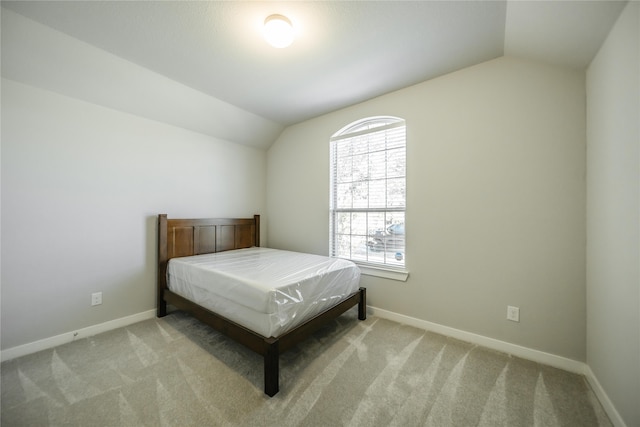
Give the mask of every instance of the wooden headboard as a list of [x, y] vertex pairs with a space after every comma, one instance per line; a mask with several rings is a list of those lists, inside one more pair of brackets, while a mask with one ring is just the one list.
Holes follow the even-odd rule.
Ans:
[[166, 214], [159, 214], [158, 219], [158, 276], [157, 280], [158, 288], [158, 307], [161, 307], [163, 293], [167, 286], [166, 281], [166, 273], [168, 260], [175, 257], [189, 256], [201, 254], [220, 252], [228, 250], [246, 248], [260, 245], [260, 216], [255, 214], [253, 218], [230, 218], [218, 219], [214, 218], [196, 219], [168, 219]]

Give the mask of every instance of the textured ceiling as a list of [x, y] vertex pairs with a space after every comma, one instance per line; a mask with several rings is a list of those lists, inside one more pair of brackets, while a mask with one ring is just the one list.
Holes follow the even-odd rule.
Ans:
[[[2, 2], [4, 7], [210, 96], [282, 125], [292, 124], [469, 66], [507, 54], [545, 61], [580, 69], [588, 65], [624, 6], [624, 1], [516, 1], [435, 1], [345, 2], [341, 1], [287, 2], [128, 1]], [[265, 17], [273, 13], [284, 14], [292, 20], [298, 32], [294, 45], [286, 49], [273, 49], [261, 39], [260, 28]]]

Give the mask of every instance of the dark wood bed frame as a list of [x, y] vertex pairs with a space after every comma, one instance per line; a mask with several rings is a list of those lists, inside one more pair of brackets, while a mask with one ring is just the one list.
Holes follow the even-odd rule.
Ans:
[[361, 288], [346, 299], [303, 323], [292, 330], [277, 337], [265, 337], [172, 292], [167, 287], [166, 275], [168, 260], [175, 257], [189, 256], [259, 246], [260, 240], [260, 216], [255, 214], [253, 218], [227, 219], [168, 219], [166, 214], [160, 214], [158, 218], [158, 266], [157, 289], [157, 317], [164, 317], [167, 313], [167, 303], [188, 313], [227, 336], [263, 356], [264, 360], [264, 392], [269, 396], [274, 396], [279, 390], [279, 354], [291, 348], [330, 321], [339, 316], [352, 307], [358, 304], [358, 319], [366, 320], [366, 288]]

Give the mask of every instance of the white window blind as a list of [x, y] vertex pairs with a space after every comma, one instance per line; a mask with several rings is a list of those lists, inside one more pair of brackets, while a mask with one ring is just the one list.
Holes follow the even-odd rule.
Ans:
[[404, 120], [391, 117], [375, 117], [356, 122], [331, 137], [331, 155], [330, 252], [332, 256], [350, 259], [359, 262], [392, 267], [404, 267], [405, 253], [406, 164], [406, 133]]

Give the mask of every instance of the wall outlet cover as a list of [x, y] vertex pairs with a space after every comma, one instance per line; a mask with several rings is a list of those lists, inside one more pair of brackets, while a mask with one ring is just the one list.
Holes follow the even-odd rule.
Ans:
[[95, 292], [97, 293], [92, 293], [91, 298], [91, 305], [93, 306], [102, 304], [102, 292]]
[[510, 320], [515, 322], [519, 322], [519, 307], [509, 306], [507, 308], [507, 320]]

